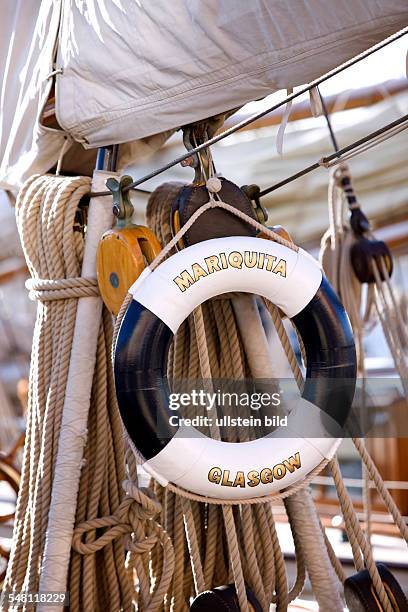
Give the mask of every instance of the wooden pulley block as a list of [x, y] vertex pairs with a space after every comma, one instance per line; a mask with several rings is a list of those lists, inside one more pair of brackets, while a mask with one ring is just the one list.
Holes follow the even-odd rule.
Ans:
[[385, 276], [382, 265], [383, 264], [386, 270], [388, 277], [391, 277], [393, 270], [393, 262], [391, 253], [387, 245], [383, 241], [371, 240], [363, 236], [358, 236], [357, 241], [352, 245], [350, 254], [353, 271], [361, 283], [366, 283], [370, 284], [375, 282], [374, 263], [376, 264], [381, 281], [385, 281]]
[[145, 268], [147, 264], [151, 263], [161, 250], [161, 245], [153, 232], [148, 227], [129, 224], [125, 227], [116, 227], [106, 232], [102, 237], [98, 247], [97, 256], [97, 276], [100, 293], [105, 305], [113, 315], [117, 315], [129, 288], [136, 280]]
[[[239, 612], [240, 608], [236, 591], [235, 585], [225, 585], [200, 593], [194, 600], [190, 608], [190, 612]], [[250, 589], [246, 587], [246, 591], [249, 607], [250, 612], [262, 612], [261, 606], [256, 598]]]
[[[380, 602], [376, 593], [370, 576], [368, 570], [363, 570], [347, 578], [344, 584], [344, 591], [346, 603], [350, 612], [383, 612], [384, 609]], [[408, 612], [408, 602], [404, 593], [399, 583], [387, 567], [381, 563], [377, 563], [376, 566], [390, 601], [393, 612]]]

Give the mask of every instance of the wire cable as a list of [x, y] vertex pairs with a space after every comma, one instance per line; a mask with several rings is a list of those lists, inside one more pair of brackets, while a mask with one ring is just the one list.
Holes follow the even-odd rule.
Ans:
[[[407, 114], [360, 139], [338, 150], [334, 153], [321, 159], [298, 172], [275, 184], [261, 191], [257, 197], [262, 197], [274, 191], [320, 167], [328, 167], [340, 162], [343, 158], [344, 154], [349, 153], [387, 133], [394, 129], [391, 135], [395, 134], [395, 128], [400, 127], [399, 131], [408, 128], [408, 114]], [[374, 142], [372, 146], [375, 146], [379, 142]], [[366, 147], [361, 151], [366, 151]]]
[[[373, 54], [374, 53], [399, 39], [408, 33], [408, 26], [384, 40], [323, 75], [285, 98], [264, 110], [254, 114], [193, 148], [169, 162], [163, 166], [134, 181], [122, 190], [125, 192], [133, 190], [141, 184], [155, 177], [185, 160], [195, 154], [207, 148], [231, 135], [298, 97], [308, 92], [322, 83]], [[316, 169], [322, 164], [317, 163], [292, 176], [284, 184], [315, 169]], [[111, 191], [102, 191], [104, 192], [91, 193], [91, 196], [103, 196], [111, 195]]]

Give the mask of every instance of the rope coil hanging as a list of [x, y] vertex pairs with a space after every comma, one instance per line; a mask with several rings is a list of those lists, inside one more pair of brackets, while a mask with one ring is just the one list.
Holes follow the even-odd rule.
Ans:
[[[389, 272], [382, 258], [369, 257], [375, 282], [367, 285], [365, 311], [361, 317], [363, 298], [363, 285], [358, 279], [351, 265], [351, 255], [353, 247], [359, 239], [345, 220], [346, 209], [358, 212], [360, 209], [353, 191], [349, 188], [348, 198], [343, 185], [344, 179], [348, 177], [348, 185], [350, 173], [347, 164], [343, 164], [331, 174], [329, 189], [329, 228], [322, 238], [321, 245], [320, 260], [328, 277], [343, 303], [350, 318], [353, 329], [356, 335], [360, 371], [364, 374], [363, 328], [373, 320], [374, 308], [382, 327], [404, 390], [404, 395], [408, 398], [408, 370], [404, 360], [403, 347], [407, 345], [408, 337], [390, 280]], [[376, 240], [369, 227], [364, 234], [371, 242]]]
[[[27, 181], [20, 192], [16, 207], [17, 223], [25, 255], [32, 279], [29, 283], [31, 295], [39, 301], [34, 335], [31, 367], [26, 442], [11, 553], [4, 588], [16, 591], [39, 591], [40, 571], [44, 550], [60, 429], [78, 299], [85, 296], [96, 296], [98, 292], [96, 280], [80, 278], [84, 244], [84, 234], [74, 230], [76, 212], [82, 197], [90, 192], [90, 179], [85, 177], [34, 176]], [[76, 517], [81, 521], [118, 512], [123, 494], [119, 483], [126, 477], [123, 466], [123, 442], [121, 425], [117, 412], [110, 363], [112, 325], [110, 317], [105, 312], [99, 330], [96, 364], [88, 425], [83, 434], [85, 449]], [[108, 601], [111, 609], [119, 610], [122, 604], [130, 610], [133, 597], [133, 583], [124, 566], [124, 542], [116, 538], [95, 554], [85, 558], [73, 551], [67, 588], [70, 592], [70, 606], [72, 610], [95, 610]], [[96, 539], [96, 530], [86, 533], [87, 544]]]
[[[131, 609], [135, 603], [140, 610], [188, 610], [190, 600], [197, 592], [214, 585], [234, 582], [241, 609], [248, 610], [247, 584], [265, 610], [272, 601], [282, 611], [301, 592], [306, 573], [316, 571], [306, 553], [319, 552], [314, 541], [304, 542], [294, 530], [297, 567], [297, 577], [293, 586], [288, 588], [284, 559], [277, 536], [271, 501], [289, 498], [303, 492], [316, 473], [324, 467], [325, 461], [298, 486], [267, 499], [255, 498], [240, 504], [195, 496], [172, 485], [165, 488], [154, 482], [146, 489], [138, 485], [137, 456], [126, 451], [127, 476], [123, 465], [124, 449], [121, 425], [116, 404], [110, 364], [112, 328], [110, 315], [105, 310], [98, 338], [97, 356], [87, 430], [83, 432], [85, 451], [76, 511], [76, 520], [68, 585], [72, 610]], [[97, 293], [94, 279], [79, 279], [83, 249], [83, 234], [73, 231], [75, 212], [82, 196], [90, 190], [89, 178], [33, 177], [24, 186], [17, 203], [17, 219], [28, 264], [33, 278], [30, 289], [39, 301], [30, 384], [30, 400], [22, 481], [18, 503], [13, 547], [5, 587], [16, 590], [37, 589], [48, 518], [48, 512], [77, 298], [83, 296], [84, 287], [92, 297]], [[203, 304], [178, 331], [168, 362], [169, 380], [210, 374], [214, 377], [244, 378], [251, 375], [249, 358], [231, 301], [226, 297]], [[391, 610], [380, 578], [344, 487], [336, 463], [331, 463], [358, 566], [360, 549], [385, 610]], [[162, 243], [170, 245], [161, 258], [168, 256], [177, 241], [172, 241], [169, 223], [172, 187], [159, 189], [159, 196], [150, 199], [147, 211], [148, 221]], [[407, 537], [406, 526], [365, 449], [355, 440], [357, 449], [403, 536]], [[302, 385], [301, 374], [276, 308], [267, 304], [298, 381]], [[328, 557], [340, 582], [345, 576], [322, 529]], [[126, 299], [116, 322], [116, 331], [126, 308]], [[327, 587], [322, 586], [317, 598], [326, 596]], [[279, 242], [282, 237], [270, 234]], [[288, 514], [294, 516], [287, 503]]]

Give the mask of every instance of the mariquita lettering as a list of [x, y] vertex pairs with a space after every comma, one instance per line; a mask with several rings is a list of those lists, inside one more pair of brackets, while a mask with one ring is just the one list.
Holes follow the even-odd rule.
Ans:
[[184, 270], [177, 276], [173, 280], [180, 290], [183, 292], [200, 279], [214, 273], [231, 268], [236, 268], [240, 269], [245, 268], [255, 268], [262, 269], [282, 277], [286, 277], [287, 271], [287, 263], [285, 259], [280, 259], [275, 256], [261, 252], [253, 251], [233, 251], [229, 253], [222, 252], [216, 255], [211, 255], [205, 258], [203, 263], [193, 263], [190, 270]]

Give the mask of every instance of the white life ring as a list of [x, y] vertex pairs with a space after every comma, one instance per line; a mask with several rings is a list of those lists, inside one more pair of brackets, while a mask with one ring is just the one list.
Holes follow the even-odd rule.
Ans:
[[[184, 249], [165, 261], [152, 272], [147, 269], [130, 289], [133, 298], [122, 321], [115, 350], [115, 383], [121, 417], [130, 439], [145, 459], [144, 468], [165, 486], [168, 481], [200, 495], [229, 499], [239, 499], [267, 495], [281, 490], [303, 479], [325, 458], [332, 458], [340, 439], [328, 433], [327, 420], [336, 424], [339, 431], [346, 420], [353, 399], [356, 370], [355, 348], [351, 327], [344, 309], [322, 273], [318, 263], [304, 250], [295, 251], [271, 241], [252, 237], [227, 237], [202, 242]], [[303, 340], [307, 358], [307, 372], [303, 397], [290, 414], [287, 427], [275, 431], [262, 438], [250, 442], [230, 443], [211, 439], [193, 428], [168, 426], [168, 435], [161, 438], [157, 431], [157, 421], [175, 414], [169, 408], [169, 391], [166, 379], [166, 358], [171, 338], [182, 322], [199, 304], [219, 294], [238, 291], [257, 294], [265, 297], [275, 304], [293, 321]], [[312, 424], [313, 435], [302, 437], [305, 423]], [[333, 401], [333, 380], [340, 381]]]

